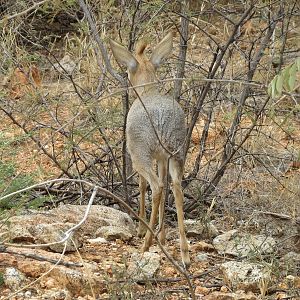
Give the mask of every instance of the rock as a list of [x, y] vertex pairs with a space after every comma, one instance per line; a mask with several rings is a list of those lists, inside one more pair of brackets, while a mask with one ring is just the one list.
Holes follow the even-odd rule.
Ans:
[[109, 241], [114, 241], [112, 240], [120, 239], [124, 241], [128, 241], [129, 240], [133, 237], [131, 233], [125, 228], [124, 228], [117, 226], [103, 226], [97, 230], [96, 234], [98, 237], [98, 235], [104, 238]]
[[210, 244], [203, 241], [200, 241], [190, 247], [191, 251], [199, 252], [200, 251], [212, 252], [216, 250], [215, 249], [214, 246]]
[[27, 215], [22, 215], [14, 216], [9, 219], [9, 239], [15, 242], [32, 242], [32, 243], [36, 242], [39, 237], [35, 237], [35, 227], [41, 224], [49, 224], [59, 222], [56, 218], [57, 216], [48, 212], [31, 211], [31, 213]]
[[164, 269], [164, 274], [166, 277], [170, 277], [175, 275], [176, 273], [176, 271], [174, 267], [166, 266]]
[[41, 286], [44, 288], [49, 289], [47, 290], [54, 289], [56, 287], [56, 283], [55, 279], [51, 278], [47, 278], [46, 280], [42, 280], [41, 282]]
[[56, 284], [56, 288], [60, 287], [61, 288], [66, 288], [74, 294], [79, 294], [83, 295], [90, 292], [91, 287], [96, 291], [103, 288], [100, 281], [96, 283], [96, 277], [89, 275], [91, 274], [86, 274], [80, 271], [68, 268], [61, 266], [53, 269], [50, 274], [51, 278], [55, 280]]
[[209, 258], [207, 254], [205, 253], [199, 253], [201, 254], [197, 254], [196, 257], [196, 261], [201, 262], [208, 261]]
[[93, 239], [87, 239], [87, 242], [91, 244], [105, 244], [109, 242], [104, 238], [100, 237]]
[[4, 299], [9, 299], [6, 297], [10, 294], [11, 290], [8, 288], [3, 288], [5, 289], [1, 289], [1, 294], [0, 298], [1, 300]]
[[215, 226], [210, 222], [211, 223], [206, 223], [204, 224], [198, 220], [188, 219], [186, 220], [185, 221], [186, 233], [187, 237], [191, 237], [203, 239], [207, 239], [213, 238], [219, 234], [219, 232]]
[[137, 253], [133, 253], [131, 257], [131, 262], [129, 263], [128, 270], [127, 270], [130, 277], [135, 279], [138, 280], [143, 280], [149, 278], [153, 278], [154, 275], [160, 266], [160, 256], [158, 253], [150, 252], [144, 252], [143, 254]]
[[[50, 243], [59, 240], [63, 237], [63, 233], [70, 228], [81, 221], [85, 213], [87, 206], [75, 205], [63, 205], [47, 212], [37, 211], [31, 210], [29, 215], [22, 215], [14, 216], [9, 219], [8, 236], [9, 239], [15, 242], [46, 243]], [[81, 247], [83, 238], [97, 238], [96, 234], [99, 229], [106, 226], [113, 226], [116, 228], [111, 228], [111, 234], [117, 227], [122, 229], [123, 234], [122, 239], [126, 240], [135, 235], [135, 225], [132, 219], [125, 213], [112, 208], [99, 205], [95, 205], [90, 208], [89, 214], [84, 224], [73, 233], [73, 236], [76, 246], [75, 248], [72, 242], [68, 243], [67, 251], [74, 251], [76, 247]], [[48, 247], [54, 251], [61, 252], [64, 246], [64, 244], [54, 245]], [[108, 230], [103, 229], [107, 232]]]
[[281, 300], [288, 299], [290, 298], [288, 294], [288, 293], [283, 292], [280, 292], [276, 293], [276, 300], [280, 300], [283, 299]]
[[215, 248], [219, 254], [226, 254], [241, 257], [247, 256], [252, 253], [257, 253], [261, 254], [272, 253], [276, 244], [275, 240], [273, 238], [262, 235], [241, 234], [236, 230], [232, 230], [225, 233], [214, 238], [213, 243]]
[[1, 253], [0, 251], [0, 266], [5, 264], [5, 265], [10, 266], [17, 266], [17, 259], [12, 255], [8, 253]]
[[286, 276], [286, 277], [284, 281], [284, 283], [287, 289], [291, 290], [295, 289], [296, 290], [300, 290], [300, 277], [291, 275], [290, 275]]
[[195, 292], [196, 296], [197, 294], [200, 295], [205, 295], [209, 294], [209, 290], [210, 291], [208, 288], [204, 287], [198, 285], [197, 287], [196, 285]]
[[225, 286], [221, 286], [220, 291], [221, 292], [229, 293], [228, 292], [228, 288]]
[[209, 295], [203, 298], [203, 299], [208, 300], [257, 300], [258, 298], [251, 292], [246, 293], [243, 291], [238, 291], [235, 293], [227, 293], [215, 291], [215, 292], [210, 293]]
[[294, 279], [293, 283], [295, 288], [295, 289], [300, 290], [300, 276], [295, 276]]
[[69, 291], [65, 289], [61, 290], [52, 289], [54, 290], [50, 290], [43, 293], [42, 298], [44, 300], [72, 300], [72, 297]]
[[58, 63], [53, 64], [53, 69], [54, 69], [60, 73], [66, 75], [64, 74], [70, 75], [72, 74], [76, 67], [76, 64], [67, 53]]
[[242, 290], [240, 291], [236, 291], [235, 293], [237, 297], [237, 300], [256, 300], [258, 299], [257, 296], [254, 295], [251, 291], [246, 293]]
[[282, 270], [283, 268], [286, 272], [291, 273], [295, 273], [295, 275], [298, 269], [299, 271], [300, 267], [300, 253], [293, 252], [289, 252], [280, 258], [280, 265]]
[[[85, 263], [84, 268], [72, 266], [68, 267], [61, 265], [54, 266], [52, 263], [45, 261], [40, 261], [27, 258], [23, 255], [29, 254], [33, 254], [33, 249], [21, 249], [13, 247], [8, 247], [7, 250], [22, 254], [20, 255], [10, 255], [15, 257], [16, 262], [15, 263], [17, 269], [27, 277], [36, 278], [43, 276], [39, 281], [42, 287], [49, 289], [67, 289], [72, 293], [82, 295], [90, 294], [91, 288], [97, 293], [103, 293], [107, 287], [103, 278], [103, 277], [99, 271], [97, 264], [93, 263]], [[60, 254], [48, 252], [42, 249], [35, 249], [34, 254], [38, 256], [46, 257], [51, 260], [56, 261], [60, 258]], [[69, 256], [64, 256], [63, 261], [65, 262], [71, 262]], [[5, 263], [5, 256], [3, 256], [4, 261], [0, 261], [0, 265]], [[47, 272], [52, 268], [51, 272]]]
[[[93, 205], [91, 208], [87, 219], [78, 231], [83, 231], [84, 234], [94, 238], [98, 237], [95, 234], [98, 228], [105, 226], [118, 226], [123, 228], [129, 231], [132, 235], [136, 234], [135, 225], [133, 221], [128, 214], [112, 208], [104, 206], [98, 205]], [[76, 224], [81, 220], [84, 215], [86, 209], [85, 205], [64, 205], [52, 210], [52, 212], [56, 214], [62, 218], [64, 222], [68, 222]]]
[[[232, 261], [227, 262], [220, 265], [224, 278], [225, 282], [234, 289], [242, 289], [246, 291], [252, 291], [254, 292], [259, 290], [262, 288], [267, 289], [268, 285], [271, 281], [270, 272], [261, 265], [253, 263]], [[264, 284], [264, 286], [261, 285]]]
[[209, 295], [203, 298], [203, 299], [208, 300], [236, 300], [235, 295], [236, 294], [230, 293], [225, 293], [216, 291], [209, 294]]
[[[36, 238], [36, 242], [43, 244], [48, 244], [60, 241], [66, 237], [64, 233], [75, 225], [71, 223], [54, 223], [50, 224], [39, 224], [31, 229]], [[71, 238], [67, 242], [66, 248], [65, 252], [72, 252], [82, 246], [82, 242], [79, 241], [80, 239], [78, 232], [74, 231]], [[59, 243], [57, 244], [47, 246], [54, 252], [62, 253], [65, 247], [65, 243]]]
[[8, 267], [10, 268], [6, 268], [4, 274], [3, 273], [4, 284], [12, 290], [15, 291], [20, 289], [25, 283], [26, 279], [23, 273], [13, 267]]
[[24, 295], [25, 298], [31, 298], [32, 296], [32, 292], [29, 290], [25, 292]]
[[[15, 224], [14, 226], [10, 226], [10, 230], [9, 232], [14, 234], [10, 234], [10, 238], [13, 242], [18, 243], [34, 243], [35, 241], [35, 239], [33, 235], [29, 232], [28, 227], [26, 227], [22, 224]], [[13, 229], [13, 232], [10, 231]]]

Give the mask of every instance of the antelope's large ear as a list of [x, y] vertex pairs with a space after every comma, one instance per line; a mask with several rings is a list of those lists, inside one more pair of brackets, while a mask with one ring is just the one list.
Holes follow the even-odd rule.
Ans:
[[164, 58], [165, 58], [171, 53], [173, 46], [173, 36], [172, 32], [169, 32], [155, 48], [151, 56], [150, 60], [156, 69], [157, 68], [161, 65], [161, 64]]
[[138, 65], [138, 61], [135, 58], [125, 47], [118, 43], [112, 40], [109, 40], [113, 55], [119, 63], [126, 66], [130, 72], [134, 73], [137, 69]]

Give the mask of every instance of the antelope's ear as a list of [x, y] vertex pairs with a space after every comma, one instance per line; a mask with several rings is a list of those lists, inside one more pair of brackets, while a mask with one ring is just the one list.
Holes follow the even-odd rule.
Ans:
[[122, 45], [112, 40], [109, 40], [110, 45], [114, 56], [119, 63], [126, 66], [130, 72], [134, 73], [137, 69], [138, 65], [138, 62], [132, 54]]
[[161, 64], [164, 58], [165, 58], [171, 53], [173, 46], [173, 36], [172, 32], [169, 32], [154, 49], [150, 59], [151, 63], [153, 64], [155, 68], [158, 68]]

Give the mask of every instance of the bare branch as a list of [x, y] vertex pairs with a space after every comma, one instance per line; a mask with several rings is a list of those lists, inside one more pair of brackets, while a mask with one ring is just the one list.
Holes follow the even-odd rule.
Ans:
[[107, 51], [102, 40], [99, 35], [96, 27], [94, 19], [91, 12], [88, 7], [84, 0], [78, 0], [78, 2], [83, 11], [86, 16], [93, 36], [101, 52], [102, 57], [105, 63], [105, 65], [109, 73], [124, 86], [125, 82], [123, 78], [118, 74], [114, 71], [110, 63], [110, 61], [108, 57]]
[[1, 21], [0, 19], [0, 23], [4, 22], [8, 20], [10, 20], [14, 18], [22, 16], [30, 12], [35, 9], [39, 6], [45, 3], [50, 0], [42, 0], [42, 1], [35, 3], [30, 7], [23, 11], [18, 13], [13, 14], [15, 15], [5, 16]]
[[[189, 5], [189, 0], [186, 0], [181, 3], [181, 13], [183, 16], [181, 17], [180, 36], [180, 48], [178, 60], [177, 71], [176, 77], [181, 78], [185, 77], [184, 76], [185, 70], [185, 65], [187, 50], [187, 46], [189, 30], [189, 20], [186, 15]], [[174, 86], [174, 96], [175, 100], [179, 102], [182, 86], [182, 81], [175, 81]]]

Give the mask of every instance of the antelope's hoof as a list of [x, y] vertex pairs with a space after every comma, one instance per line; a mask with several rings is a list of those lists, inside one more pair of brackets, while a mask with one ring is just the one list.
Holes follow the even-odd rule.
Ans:
[[182, 252], [182, 262], [185, 269], [188, 270], [188, 269], [191, 264], [189, 253], [190, 252]]
[[163, 231], [159, 233], [159, 240], [162, 245], [165, 245], [166, 241], [166, 235], [164, 231]]
[[138, 237], [140, 238], [144, 237], [147, 231], [146, 227], [141, 224], [139, 224], [138, 231]]
[[150, 247], [152, 244], [152, 234], [148, 231], [146, 234], [144, 242], [142, 249], [142, 252], [144, 252], [148, 251]]

